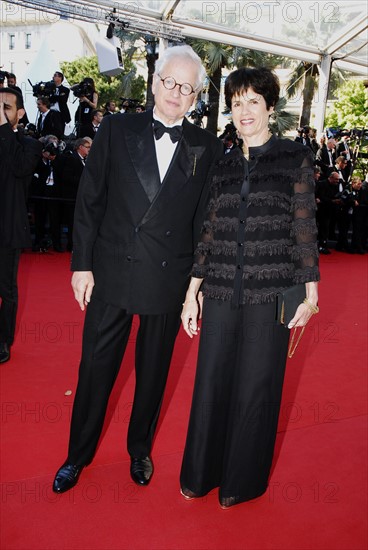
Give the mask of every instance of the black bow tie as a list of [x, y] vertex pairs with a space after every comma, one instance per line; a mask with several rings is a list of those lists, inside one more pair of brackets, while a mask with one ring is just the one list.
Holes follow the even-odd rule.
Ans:
[[155, 119], [153, 121], [153, 128], [155, 137], [157, 140], [161, 138], [166, 131], [170, 136], [172, 142], [175, 143], [180, 140], [182, 133], [182, 125], [178, 126], [171, 127], [167, 127], [159, 121]]

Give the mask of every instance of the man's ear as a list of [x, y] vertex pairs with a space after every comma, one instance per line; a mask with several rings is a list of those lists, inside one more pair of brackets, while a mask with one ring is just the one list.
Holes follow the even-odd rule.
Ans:
[[154, 74], [153, 76], [151, 88], [153, 95], [155, 95], [158, 81], [158, 77]]
[[25, 114], [25, 109], [23, 108], [17, 110], [17, 119], [18, 123], [19, 121]]

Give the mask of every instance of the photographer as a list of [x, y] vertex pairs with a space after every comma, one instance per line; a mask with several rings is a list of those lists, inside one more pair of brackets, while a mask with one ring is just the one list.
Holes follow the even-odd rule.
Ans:
[[190, 118], [193, 119], [193, 123], [197, 126], [202, 127], [203, 125], [203, 118], [204, 116], [208, 117], [210, 114], [210, 109], [208, 104], [207, 104], [202, 100], [198, 100], [195, 107], [196, 107], [189, 115]]
[[361, 178], [354, 176], [351, 181], [352, 209], [351, 217], [352, 225], [352, 238], [350, 252], [360, 254], [364, 254], [368, 235], [368, 189], [363, 186]]
[[63, 137], [64, 126], [62, 120], [60, 112], [50, 110], [50, 100], [46, 97], [39, 97], [37, 100], [37, 107], [40, 113], [37, 124], [37, 133], [39, 137], [44, 137], [49, 135], [53, 135], [60, 139]]
[[135, 99], [120, 97], [121, 102], [122, 101], [120, 110], [119, 112], [123, 114], [126, 113], [131, 113], [136, 112], [136, 109], [141, 106], [139, 100]]
[[92, 78], [86, 77], [78, 84], [71, 87], [72, 90], [75, 96], [79, 98], [79, 105], [75, 114], [75, 123], [77, 127], [77, 136], [81, 138], [81, 125], [91, 122], [92, 116], [92, 111], [97, 109], [98, 99], [98, 94], [95, 89], [95, 85]]
[[309, 134], [310, 128], [309, 126], [305, 126], [297, 129], [298, 136], [295, 139], [296, 142], [299, 142], [306, 146], [307, 146], [312, 149]]
[[53, 76], [53, 81], [56, 87], [54, 92], [50, 96], [49, 98], [51, 106], [51, 110], [57, 111], [60, 113], [62, 121], [64, 126], [63, 131], [63, 136], [65, 132], [65, 125], [69, 123], [71, 120], [69, 109], [67, 104], [70, 92], [69, 88], [61, 84], [63, 83], [64, 77], [63, 73], [56, 71]]
[[332, 172], [325, 181], [322, 179], [316, 182], [316, 189], [315, 193], [316, 197], [317, 209], [316, 217], [318, 230], [318, 238], [319, 252], [322, 254], [330, 254], [327, 244], [331, 222], [332, 224], [336, 218], [337, 209], [342, 205], [342, 199], [338, 198], [339, 192], [339, 176], [337, 172]]
[[24, 114], [23, 101], [21, 97], [14, 89], [2, 87], [0, 93], [0, 234], [0, 363], [10, 360], [10, 348], [13, 343], [14, 338], [18, 300], [17, 275], [21, 249], [31, 245], [26, 199], [29, 184], [35, 167], [41, 155], [41, 144], [36, 140], [25, 136], [16, 129], [20, 119]]
[[57, 156], [59, 152], [59, 143], [56, 136], [50, 135], [40, 140], [43, 145], [42, 156], [37, 166], [33, 177], [31, 189], [34, 202], [35, 240], [33, 246], [33, 251], [44, 252], [47, 250], [49, 245], [46, 236], [46, 223], [48, 217], [49, 225], [49, 232], [48, 237], [52, 239], [53, 250], [56, 252], [63, 252], [61, 245], [61, 204], [60, 200], [61, 196], [60, 183], [60, 162]]

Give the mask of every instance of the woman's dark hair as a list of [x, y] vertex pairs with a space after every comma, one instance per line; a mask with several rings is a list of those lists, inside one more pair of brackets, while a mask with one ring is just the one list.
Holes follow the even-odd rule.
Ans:
[[263, 67], [261, 68], [241, 68], [230, 73], [225, 82], [225, 100], [227, 107], [231, 109], [231, 101], [234, 96], [240, 95], [250, 87], [258, 94], [262, 95], [265, 100], [266, 104], [268, 110], [276, 105], [279, 98], [280, 88], [278, 77], [269, 69]]
[[93, 79], [89, 77], [85, 77], [82, 82], [84, 82], [86, 84], [90, 85], [93, 90], [94, 93], [96, 91], [94, 81]]

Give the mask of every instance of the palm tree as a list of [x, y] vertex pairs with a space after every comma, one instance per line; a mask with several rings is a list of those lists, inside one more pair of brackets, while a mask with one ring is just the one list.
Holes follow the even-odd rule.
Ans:
[[[157, 52], [158, 44], [158, 39], [150, 35], [143, 35], [136, 33], [127, 33], [122, 29], [118, 28], [113, 31], [120, 39], [125, 58], [132, 61], [135, 58], [140, 58], [145, 57], [148, 71], [146, 91], [146, 107], [153, 107], [154, 103], [154, 100], [151, 88], [153, 76], [155, 68], [155, 63], [158, 56]], [[128, 78], [126, 84], [129, 84]]]
[[243, 66], [257, 67], [264, 66], [270, 68], [274, 68], [282, 61], [281, 57], [250, 49], [237, 47], [225, 44], [204, 41], [195, 39], [187, 41], [202, 60], [207, 68], [209, 77], [208, 98], [210, 109], [210, 114], [208, 117], [206, 129], [217, 135], [219, 110], [220, 104], [220, 95], [222, 76], [222, 69], [226, 68], [230, 69]]
[[299, 120], [299, 126], [302, 127], [310, 124], [311, 112], [314, 95], [318, 87], [318, 75], [319, 77], [318, 65], [308, 62], [300, 62], [291, 73], [287, 86], [286, 94], [289, 99], [295, 97], [300, 90], [302, 90], [302, 103], [301, 112]]
[[297, 121], [297, 117], [298, 116], [284, 110], [286, 105], [287, 101], [285, 97], [281, 97], [277, 103], [275, 107], [274, 112], [271, 117], [270, 124], [270, 128], [271, 132], [281, 138], [287, 130], [294, 129]]

